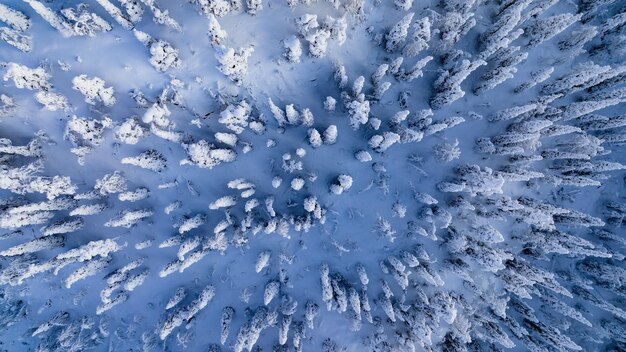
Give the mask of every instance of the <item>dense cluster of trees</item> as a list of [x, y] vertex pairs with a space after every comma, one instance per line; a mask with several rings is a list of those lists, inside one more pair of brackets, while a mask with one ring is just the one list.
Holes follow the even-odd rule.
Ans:
[[[20, 119], [21, 105], [31, 97], [45, 113], [60, 116], [62, 138], [55, 140], [43, 130], [23, 139], [28, 123], [0, 135], [0, 329], [10, 329], [23, 319], [33, 325], [26, 334], [38, 340], [37, 351], [79, 351], [100, 346], [112, 338], [138, 340], [147, 352], [175, 343], [189, 347], [196, 330], [220, 331], [209, 350], [261, 351], [261, 339], [271, 339], [275, 351], [317, 349], [321, 320], [347, 318], [347, 325], [369, 351], [528, 349], [532, 351], [626, 350], [624, 236], [626, 209], [620, 191], [624, 170], [623, 147], [626, 142], [626, 117], [621, 110], [626, 102], [626, 8], [618, 1], [501, 0], [497, 2], [440, 0], [424, 11], [417, 0], [387, 2], [288, 0], [291, 32], [275, 40], [274, 63], [286, 72], [316, 64], [329, 74], [330, 87], [315, 87], [316, 101], [291, 101], [293, 94], [256, 96], [249, 66], [268, 51], [260, 45], [236, 41], [225, 17], [239, 15], [257, 21], [279, 6], [258, 0], [194, 0], [192, 6], [206, 23], [203, 44], [215, 53], [218, 91], [202, 86], [215, 109], [202, 116], [185, 99], [192, 82], [182, 82], [189, 60], [175, 46], [188, 44], [164, 39], [184, 36], [183, 25], [155, 0], [95, 0], [98, 11], [85, 4], [62, 8], [51, 2], [25, 0], [33, 19], [11, 4], [0, 4], [0, 40], [24, 59], [38, 48], [31, 23], [41, 21], [64, 37], [102, 37], [118, 26], [145, 50], [145, 60], [164, 80], [163, 86], [125, 92], [114, 77], [77, 71], [65, 62], [0, 62], [5, 91], [0, 94], [0, 124]], [[63, 292], [97, 287], [99, 301], [85, 316], [52, 301], [35, 316], [19, 288], [37, 280], [41, 286], [58, 277]], [[111, 310], [122, 310], [151, 280], [168, 298], [151, 306], [160, 315], [159, 322], [134, 323], [141, 332], [112, 329]], [[207, 256], [214, 262], [234, 262], [252, 276], [235, 284], [228, 268], [208, 282], [203, 277], [171, 290], [167, 280], [208, 263]], [[373, 229], [342, 244], [337, 223], [358, 216]], [[58, 148], [66, 148], [87, 176], [80, 180], [48, 159]], [[300, 287], [291, 265], [301, 259], [292, 250], [304, 251], [315, 241], [315, 259], [296, 274], [314, 278], [312, 287]], [[360, 62], [341, 54], [359, 30], [365, 32], [371, 55]], [[342, 255], [361, 245], [376, 252], [359, 251], [358, 262], [337, 265], [332, 250]], [[250, 162], [249, 154], [262, 157], [262, 172], [241, 171], [227, 164]], [[342, 342], [323, 337], [322, 351], [342, 351]], [[202, 173], [211, 187], [197, 186], [184, 172]], [[162, 222], [172, 225], [162, 233], [145, 235], [145, 229]], [[377, 204], [359, 204], [363, 192], [376, 193]], [[244, 286], [240, 299], [221, 296], [237, 285]], [[158, 250], [167, 261], [159, 268], [149, 258]], [[89, 161], [110, 153], [105, 163], [92, 170]], [[202, 315], [223, 301], [217, 317]], [[335, 164], [333, 152], [352, 156]], [[211, 326], [194, 327], [195, 322], [207, 320]], [[317, 14], [317, 6], [326, 6], [323, 18]], [[349, 203], [347, 215], [336, 210]], [[193, 83], [203, 86], [202, 72]]]

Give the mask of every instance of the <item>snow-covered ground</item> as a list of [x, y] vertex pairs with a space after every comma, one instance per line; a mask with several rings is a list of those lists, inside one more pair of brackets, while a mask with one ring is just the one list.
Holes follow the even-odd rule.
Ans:
[[626, 267], [624, 259], [626, 212], [626, 3], [613, 0], [394, 0], [205, 0], [183, 1], [149, 0], [0, 0], [0, 199], [0, 349], [10, 351], [415, 351], [565, 351], [626, 350]]

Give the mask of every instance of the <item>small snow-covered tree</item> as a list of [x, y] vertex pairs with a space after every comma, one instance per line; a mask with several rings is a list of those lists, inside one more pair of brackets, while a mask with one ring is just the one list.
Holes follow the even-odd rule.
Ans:
[[499, 14], [495, 23], [489, 28], [487, 32], [483, 34], [480, 42], [481, 44], [481, 51], [480, 56], [482, 59], [486, 59], [490, 57], [499, 50], [507, 47], [516, 37], [515, 29], [522, 20], [522, 12], [527, 4], [527, 2], [521, 1], [515, 4], [512, 4]]
[[358, 161], [363, 162], [368, 162], [372, 160], [372, 157], [369, 152], [365, 151], [366, 150], [362, 150], [355, 153], [355, 157]]
[[39, 1], [35, 0], [25, 0], [25, 2], [31, 6], [34, 11], [38, 14], [47, 22], [54, 28], [58, 30], [64, 37], [69, 37], [75, 34], [71, 27], [71, 24], [66, 21], [59, 15], [54, 11], [43, 4]]
[[464, 60], [457, 64], [455, 67], [448, 71], [444, 71], [437, 79], [434, 83], [436, 94], [430, 101], [430, 104], [433, 109], [438, 109], [459, 99], [465, 95], [464, 91], [460, 87], [461, 83], [475, 70], [479, 67], [487, 63], [483, 60], [479, 59], [471, 63], [469, 60]]
[[206, 215], [202, 214], [196, 214], [195, 216], [187, 218], [184, 219], [178, 230], [180, 234], [182, 234], [190, 231], [194, 229], [199, 227], [206, 222], [207, 218]]
[[246, 10], [247, 13], [253, 16], [257, 14], [259, 11], [263, 9], [262, 0], [246, 0], [247, 9]]
[[60, 94], [54, 92], [46, 91], [40, 91], [35, 93], [35, 97], [38, 102], [43, 105], [45, 109], [51, 111], [66, 110], [70, 107], [66, 97]]
[[234, 308], [230, 307], [231, 306], [227, 306], [222, 310], [222, 314], [220, 320], [221, 329], [220, 336], [220, 344], [224, 345], [230, 333], [230, 328], [235, 312]]
[[292, 63], [296, 63], [300, 62], [300, 58], [302, 54], [302, 48], [300, 40], [295, 36], [291, 36], [283, 41], [284, 55], [288, 62]]
[[532, 72], [531, 73], [531, 79], [523, 83], [514, 89], [516, 93], [529, 89], [546, 80], [547, 80], [554, 71], [554, 67], [548, 67], [548, 68]]
[[148, 131], [142, 126], [141, 126], [137, 120], [133, 118], [129, 118], [122, 123], [116, 130], [116, 137], [124, 143], [129, 144], [134, 144], [138, 143], [140, 139], [148, 135]]
[[106, 257], [102, 258], [89, 261], [84, 265], [80, 267], [69, 275], [65, 281], [65, 287], [69, 288], [75, 283], [88, 277], [96, 275], [100, 271], [104, 269], [110, 262], [112, 258]]
[[128, 157], [122, 158], [121, 163], [124, 164], [128, 164], [136, 166], [156, 172], [160, 172], [164, 170], [167, 166], [165, 157], [159, 152], [155, 150], [148, 150], [134, 157]]
[[369, 146], [375, 151], [381, 153], [385, 151], [392, 145], [400, 141], [400, 135], [394, 132], [385, 132], [381, 135], [377, 134], [371, 137], [368, 142]]
[[320, 148], [323, 143], [322, 137], [318, 131], [314, 128], [310, 128], [308, 131], [308, 138], [309, 144], [314, 148], [318, 148], [319, 146]]
[[[24, 255], [38, 252], [44, 250], [49, 250], [55, 248], [60, 247], [64, 245], [64, 238], [61, 236], [57, 236], [53, 235], [39, 238], [29, 241], [25, 242], [21, 244], [10, 247], [0, 252], [0, 256], [7, 257]], [[1, 226], [4, 228], [11, 228], [8, 226]]]
[[236, 158], [236, 152], [230, 149], [224, 148], [219, 148], [212, 144], [210, 144], [204, 140], [200, 140], [199, 142], [183, 145], [189, 158], [181, 161], [181, 164], [194, 164], [202, 168], [206, 168], [210, 169], [222, 163], [233, 162]]
[[215, 210], [217, 209], [224, 208], [228, 208], [234, 206], [236, 203], [236, 198], [232, 196], [223, 196], [213, 202], [209, 205], [209, 209]]
[[92, 260], [92, 258], [97, 257], [105, 258], [111, 253], [117, 252], [125, 247], [125, 244], [121, 245], [112, 239], [107, 239], [103, 240], [99, 240], [91, 241], [86, 244], [76, 248], [69, 250], [58, 255], [56, 259], [72, 259], [81, 262]]
[[414, 66], [408, 70], [401, 69], [396, 75], [397, 78], [404, 81], [412, 81], [415, 79], [423, 76], [423, 72], [422, 69], [434, 58], [431, 56], [426, 56], [416, 62]]
[[303, 14], [295, 19], [296, 29], [300, 35], [304, 37], [310, 32], [318, 28], [319, 28], [319, 24], [317, 20], [317, 15], [311, 14]]
[[265, 285], [263, 303], [267, 306], [274, 298], [278, 296], [280, 288], [280, 282], [276, 280], [271, 280], [273, 281], [270, 281]]
[[233, 3], [229, 1], [225, 0], [218, 0], [214, 1], [204, 0], [194, 0], [191, 2], [197, 3], [200, 7], [202, 11], [205, 15], [213, 14], [217, 17], [222, 17], [229, 13], [233, 8]]
[[583, 26], [582, 28], [576, 31], [572, 32], [568, 38], [564, 39], [559, 42], [559, 50], [566, 52], [573, 56], [581, 54], [586, 51], [582, 48], [593, 39], [598, 33], [598, 29], [594, 26]]
[[226, 31], [222, 29], [217, 19], [213, 14], [208, 14], [208, 32], [209, 40], [212, 46], [218, 47], [224, 44], [224, 42], [228, 35]]
[[397, 23], [393, 26], [389, 32], [386, 37], [386, 49], [389, 53], [397, 50], [401, 44], [405, 42], [407, 37], [409, 28], [411, 23], [414, 16], [414, 13], [411, 12], [406, 15]]
[[67, 219], [59, 220], [51, 224], [42, 228], [41, 231], [44, 236], [48, 236], [52, 235], [69, 233], [74, 232], [83, 228], [84, 226], [84, 220], [81, 218], [71, 218]]
[[321, 27], [327, 29], [330, 33], [330, 38], [336, 41], [339, 46], [343, 45], [347, 38], [346, 30], [348, 25], [347, 22], [346, 17], [344, 16], [340, 18], [334, 18], [328, 15], [323, 22]]
[[196, 299], [195, 299], [187, 306], [179, 308], [166, 318], [166, 319], [158, 329], [157, 327], [157, 332], [161, 340], [165, 340], [176, 328], [186, 321], [190, 321], [200, 310], [204, 309], [213, 298], [215, 294], [215, 289], [213, 285], [208, 285], [200, 292]]
[[69, 7], [61, 10], [61, 14], [64, 16], [66, 21], [73, 31], [74, 35], [95, 37], [98, 32], [106, 31], [107, 32], [112, 30], [111, 25], [105, 20], [96, 14], [88, 11], [88, 4], [81, 4], [74, 8]]
[[264, 251], [263, 251], [258, 255], [257, 260], [255, 265], [255, 269], [256, 273], [260, 272], [269, 265], [269, 261], [271, 256], [271, 251], [267, 250], [266, 250]]
[[230, 48], [220, 48], [217, 50], [216, 57], [220, 64], [219, 69], [224, 74], [236, 84], [241, 85], [248, 70], [248, 60], [254, 51], [252, 47], [247, 48], [241, 48], [237, 50]]
[[505, 182], [502, 176], [496, 173], [494, 173], [492, 169], [485, 167], [483, 171], [478, 165], [464, 165], [457, 167], [457, 180], [452, 182], [441, 182], [438, 186], [439, 190], [443, 192], [468, 192], [471, 194], [481, 194], [488, 195], [502, 193], [502, 188]]
[[330, 186], [330, 191], [335, 194], [338, 195], [342, 194], [345, 191], [352, 187], [352, 183], [353, 181], [351, 176], [344, 174], [342, 174], [338, 176], [336, 181]]
[[518, 69], [515, 66], [524, 61], [528, 56], [528, 52], [518, 53], [519, 47], [505, 49], [507, 53], [496, 63], [497, 67], [481, 76], [482, 80], [478, 83], [474, 89], [475, 95], [480, 95], [487, 91], [492, 89], [509, 79], [513, 78]]
[[116, 216], [112, 218], [108, 221], [104, 223], [104, 226], [109, 227], [119, 227], [130, 228], [134, 226], [143, 220], [152, 216], [154, 212], [148, 209], [131, 210], [133, 209], [126, 209]]
[[116, 171], [112, 174], [108, 174], [97, 180], [95, 184], [94, 189], [100, 192], [100, 194], [105, 195], [105, 196], [110, 194], [115, 193], [123, 192], [127, 190], [127, 180], [120, 171]]
[[318, 29], [313, 32], [306, 35], [305, 39], [309, 42], [309, 53], [312, 57], [317, 58], [321, 58], [325, 56], [328, 44], [328, 41], [331, 36], [331, 31], [323, 29]]
[[581, 19], [583, 15], [581, 14], [565, 13], [546, 18], [538, 19], [533, 22], [525, 29], [524, 34], [530, 38], [529, 43], [530, 46], [535, 46], [555, 36], [574, 23]]
[[326, 144], [330, 145], [336, 143], [337, 139], [338, 132], [337, 127], [336, 125], [330, 125], [324, 130], [323, 139], [324, 144]]
[[359, 94], [357, 99], [350, 101], [347, 105], [349, 112], [350, 120], [350, 124], [354, 130], [358, 129], [360, 125], [368, 123], [369, 114], [370, 110], [370, 101], [366, 100], [363, 94]]
[[225, 125], [229, 129], [235, 133], [240, 134], [244, 131], [245, 127], [250, 126], [249, 119], [252, 109], [248, 103], [244, 100], [243, 100], [237, 104], [229, 104], [220, 114], [220, 118], [218, 122]]
[[431, 23], [429, 17], [425, 17], [421, 19], [416, 21], [413, 27], [413, 33], [410, 38], [409, 42], [405, 45], [403, 51], [403, 55], [409, 58], [415, 57], [424, 50], [429, 47], [429, 42], [431, 38]]
[[116, 100], [114, 96], [114, 89], [111, 87], [105, 88], [105, 81], [98, 77], [95, 77], [91, 79], [86, 76], [88, 75], [81, 75], [73, 78], [72, 82], [73, 88], [81, 92], [84, 96], [87, 103], [94, 105], [98, 102], [100, 102], [106, 106], [111, 106], [115, 104]]
[[407, 11], [411, 8], [413, 4], [413, 0], [395, 0], [394, 3], [397, 8], [402, 10]]
[[149, 190], [146, 188], [137, 188], [136, 190], [119, 193], [118, 198], [119, 200], [124, 201], [134, 202], [145, 199], [149, 196]]
[[296, 191], [298, 191], [302, 189], [304, 187], [305, 183], [304, 179], [303, 179], [299, 177], [296, 177], [292, 179], [291, 184], [291, 188]]
[[169, 43], [163, 40], [153, 38], [146, 33], [134, 29], [133, 32], [139, 41], [149, 47], [151, 56], [149, 61], [156, 70], [160, 72], [164, 72], [170, 69], [179, 67], [182, 63], [178, 54], [178, 50]]
[[29, 17], [23, 13], [8, 6], [4, 4], [0, 4], [0, 21], [1, 21], [7, 24], [13, 29], [17, 31], [22, 32], [26, 31], [31, 26], [31, 21]]
[[32, 49], [32, 42], [31, 37], [23, 34], [18, 31], [5, 27], [0, 27], [0, 40], [2, 40], [8, 44], [26, 53], [30, 52]]
[[140, 4], [139, 0], [120, 0], [120, 2], [124, 7], [125, 11], [128, 15], [130, 22], [135, 23], [140, 22], [144, 13], [144, 7]]
[[48, 81], [51, 77], [41, 66], [34, 69], [29, 68], [26, 66], [15, 63], [9, 63], [5, 74], [2, 78], [7, 82], [10, 78], [17, 88], [24, 89], [44, 91], [51, 90], [52, 86]]

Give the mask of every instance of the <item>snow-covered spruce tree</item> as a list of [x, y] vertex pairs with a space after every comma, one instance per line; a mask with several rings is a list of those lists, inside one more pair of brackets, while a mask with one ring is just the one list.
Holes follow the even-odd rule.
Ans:
[[392, 52], [396, 50], [401, 44], [405, 42], [408, 32], [411, 23], [415, 13], [409, 13], [402, 18], [402, 20], [397, 23], [393, 26], [389, 32], [386, 37], [386, 49], [388, 52]]
[[90, 7], [86, 4], [80, 4], [75, 8], [65, 8], [60, 11], [66, 21], [73, 31], [74, 35], [95, 37], [98, 32], [104, 31], [107, 32], [112, 30], [112, 26], [105, 20], [95, 13], [88, 11]]
[[216, 17], [212, 13], [208, 17], [208, 32], [209, 40], [212, 46], [217, 47], [222, 46], [228, 35], [226, 31], [222, 29]]
[[157, 330], [160, 339], [163, 340], [171, 334], [173, 330], [180, 326], [183, 322], [191, 320], [199, 311], [206, 307], [215, 295], [215, 289], [213, 285], [208, 285], [198, 294], [197, 298], [190, 302], [188, 306], [179, 308], [170, 314]]
[[536, 20], [526, 27], [524, 31], [525, 36], [529, 37], [529, 46], [535, 46], [540, 44], [562, 32], [564, 30], [571, 25], [582, 18], [582, 14], [575, 15], [570, 13], [565, 13], [550, 17]]
[[18, 31], [10, 28], [4, 27], [0, 27], [0, 39], [10, 45], [24, 52], [30, 52], [32, 49], [32, 41], [30, 36], [25, 35]]
[[498, 51], [509, 46], [511, 42], [515, 40], [522, 33], [515, 30], [522, 20], [522, 13], [528, 5], [530, 3], [523, 1], [519, 1], [510, 3], [500, 12], [493, 25], [487, 32], [483, 34], [480, 42], [481, 44], [481, 51], [480, 55], [482, 59], [487, 59]]
[[482, 76], [482, 81], [474, 88], [474, 92], [476, 95], [480, 95], [487, 91], [492, 89], [503, 83], [505, 81], [513, 78], [517, 72], [517, 68], [515, 66], [527, 59], [528, 55], [526, 52], [518, 53], [519, 47], [511, 47], [508, 49], [503, 50], [503, 57], [498, 59], [496, 63], [496, 67]]
[[455, 101], [463, 97], [465, 93], [460, 87], [461, 83], [477, 68], [486, 64], [485, 60], [479, 59], [471, 63], [469, 60], [464, 60], [448, 71], [443, 71], [434, 83], [436, 93], [434, 97], [430, 100], [430, 104], [433, 109], [438, 109]]
[[31, 25], [31, 21], [29, 17], [23, 13], [19, 11], [4, 4], [0, 4], [0, 20], [9, 25], [13, 29], [17, 31], [22, 32], [28, 30]]
[[63, 36], [68, 37], [76, 34], [71, 28], [71, 24], [67, 22], [64, 18], [54, 11], [40, 2], [36, 0], [27, 0], [26, 3], [46, 22], [51, 26], [60, 32]]
[[441, 46], [437, 50], [445, 51], [451, 48], [476, 25], [476, 20], [474, 17], [474, 6], [478, 2], [473, 0], [461, 2], [453, 0], [451, 1], [443, 1], [442, 4], [445, 11], [444, 15], [436, 14], [437, 24], [439, 28]]

